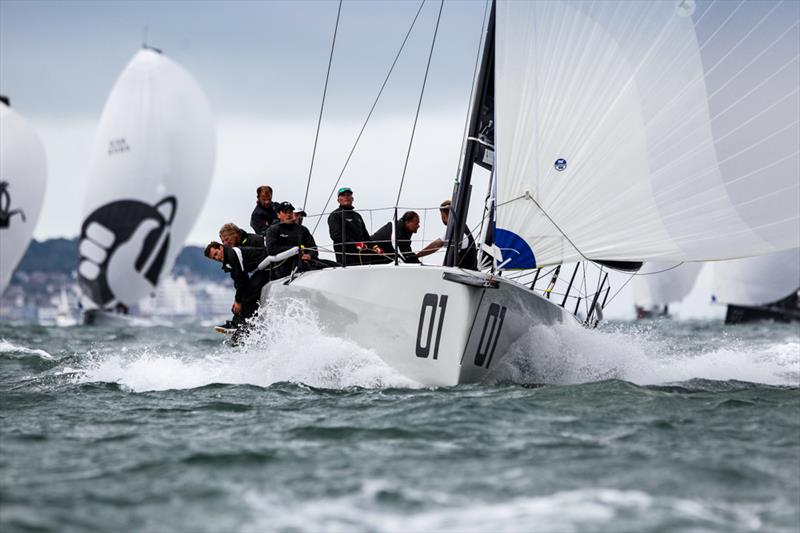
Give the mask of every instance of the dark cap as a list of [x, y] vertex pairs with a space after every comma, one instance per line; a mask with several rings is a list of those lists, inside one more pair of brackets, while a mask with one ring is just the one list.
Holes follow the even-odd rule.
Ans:
[[338, 191], [338, 192], [337, 196], [341, 196], [341, 195], [349, 193], [352, 194], [352, 190], [348, 187], [341, 187]]
[[279, 212], [294, 211], [294, 207], [290, 202], [284, 201], [285, 202], [281, 202], [276, 205], [276, 211]]

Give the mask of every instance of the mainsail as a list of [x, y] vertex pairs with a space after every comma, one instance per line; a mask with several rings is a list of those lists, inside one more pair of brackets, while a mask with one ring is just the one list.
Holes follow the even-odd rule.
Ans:
[[648, 309], [682, 301], [691, 291], [702, 267], [703, 263], [685, 263], [677, 265], [673, 263], [646, 263], [634, 278], [633, 284], [634, 296], [634, 302], [637, 307]]
[[495, 172], [497, 176], [496, 244], [508, 258], [527, 256], [531, 259], [514, 267], [525, 268], [585, 259], [627, 261], [694, 261], [730, 259], [800, 247], [800, 2], [624, 1], [582, 2], [539, 0], [534, 2], [497, 1], [495, 56]]
[[188, 72], [156, 50], [146, 48], [137, 53], [117, 80], [103, 111], [96, 138], [84, 210], [80, 244], [79, 283], [84, 294], [95, 307], [106, 308], [118, 303], [133, 304], [154, 291], [162, 275], [169, 272], [206, 198], [213, 172], [216, 139], [210, 108], [203, 92]]
[[38, 135], [23, 118], [8, 106], [8, 99], [0, 98], [0, 291], [0, 295], [4, 292], [16, 267], [28, 246], [40, 214], [46, 185], [46, 161], [44, 148]]
[[800, 290], [800, 249], [791, 249], [783, 252], [762, 256], [718, 263], [714, 264], [715, 290], [716, 300], [721, 303], [751, 306], [757, 306], [769, 304], [779, 301]]

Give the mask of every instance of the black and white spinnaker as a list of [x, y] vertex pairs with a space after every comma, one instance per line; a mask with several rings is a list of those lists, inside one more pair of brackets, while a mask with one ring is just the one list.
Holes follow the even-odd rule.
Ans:
[[40, 214], [44, 197], [47, 171], [45, 151], [40, 138], [27, 122], [9, 106], [8, 98], [0, 98], [0, 249], [0, 296], [4, 292], [16, 267], [27, 249]]
[[213, 172], [216, 146], [215, 132], [209, 104], [199, 85], [185, 69], [156, 50], [145, 47], [135, 55], [117, 80], [105, 106], [95, 140], [80, 237], [78, 275], [86, 309], [109, 309], [118, 306], [129, 306], [155, 291], [160, 279], [170, 271], [206, 198]]

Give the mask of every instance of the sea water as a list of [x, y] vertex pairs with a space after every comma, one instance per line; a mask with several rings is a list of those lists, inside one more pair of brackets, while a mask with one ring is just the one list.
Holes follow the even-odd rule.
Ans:
[[387, 367], [376, 354], [345, 339], [321, 335], [312, 312], [298, 304], [266, 321], [242, 346], [231, 347], [206, 324], [174, 324], [125, 328], [0, 326], [0, 531], [620, 531], [710, 530], [715, 531], [797, 531], [800, 527], [800, 332], [797, 326], [771, 323], [731, 327], [715, 322], [604, 323], [594, 332], [571, 326], [535, 331], [517, 343], [490, 383], [446, 388], [424, 388]]

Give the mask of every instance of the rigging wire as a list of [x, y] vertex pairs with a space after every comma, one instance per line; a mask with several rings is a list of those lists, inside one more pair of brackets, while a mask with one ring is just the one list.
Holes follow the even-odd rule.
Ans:
[[336, 20], [325, 81], [323, 93], [315, 136], [312, 153], [311, 161], [309, 170], [303, 204], [304, 208], [307, 203], [316, 152], [323, 114], [326, 97], [332, 62], [335, 46], [343, 0], [339, 0]]
[[[335, 183], [321, 211], [323, 215], [341, 181], [343, 175], [356, 149], [368, 123], [387, 84], [401, 54], [416, 23], [426, 0], [422, 0], [409, 28], [398, 50], [392, 63], [365, 119]], [[315, 233], [322, 219], [321, 215], [317, 221], [311, 233]]]
[[415, 116], [404, 165], [395, 205], [395, 208], [399, 204], [412, 146], [422, 102], [425, 90], [431, 62], [432, 57], [434, 50], [444, 2], [444, 0], [441, 0], [436, 22], [435, 28], [427, 61], [426, 67]]

